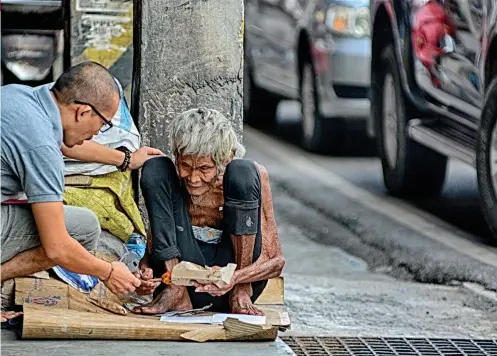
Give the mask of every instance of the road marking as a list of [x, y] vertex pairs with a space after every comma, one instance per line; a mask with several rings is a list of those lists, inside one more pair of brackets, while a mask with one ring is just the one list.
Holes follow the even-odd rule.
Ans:
[[474, 237], [434, 216], [418, 209], [404, 201], [391, 197], [377, 195], [366, 190], [321, 167], [306, 157], [306, 153], [289, 144], [280, 141], [249, 127], [244, 127], [244, 134], [246, 142], [251, 142], [250, 146], [262, 148], [264, 153], [292, 168], [297, 172], [300, 171], [305, 172], [315, 180], [323, 184], [336, 189], [349, 198], [374, 211], [382, 214], [414, 231], [481, 262], [497, 268], [497, 248], [483, 245], [470, 240]]

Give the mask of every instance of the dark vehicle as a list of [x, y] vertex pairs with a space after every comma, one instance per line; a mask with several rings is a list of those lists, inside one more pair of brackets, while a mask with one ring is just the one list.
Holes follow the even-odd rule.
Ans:
[[493, 234], [497, 237], [497, 57], [497, 2], [493, 0], [371, 0], [372, 29], [371, 94], [371, 116], [368, 127], [369, 133], [377, 138], [379, 154], [381, 158], [385, 185], [393, 195], [407, 197], [426, 197], [439, 195], [444, 183], [448, 157], [459, 159], [476, 168], [482, 209]]
[[1, 0], [2, 19], [1, 28], [2, 32], [1, 45], [1, 77], [2, 85], [14, 83], [19, 83], [34, 86], [52, 82], [57, 75], [53, 71], [62, 71], [63, 65], [63, 31], [64, 27], [62, 2], [54, 0]]
[[344, 129], [352, 122], [359, 123], [363, 128], [370, 109], [368, 95], [370, 80], [369, 68], [370, 62], [370, 33], [368, 0], [245, 0], [245, 66], [244, 95], [245, 121], [255, 126], [269, 126], [274, 122], [279, 101], [286, 99], [300, 100], [302, 107], [302, 143], [305, 148], [314, 151], [319, 151], [324, 149], [339, 150], [342, 144]]

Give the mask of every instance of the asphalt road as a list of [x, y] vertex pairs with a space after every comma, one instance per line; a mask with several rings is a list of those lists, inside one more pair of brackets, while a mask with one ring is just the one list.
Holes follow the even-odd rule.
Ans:
[[[410, 204], [443, 220], [472, 235], [474, 239], [484, 244], [497, 245], [497, 241], [490, 234], [480, 209], [475, 170], [466, 164], [458, 161], [452, 160], [449, 165], [445, 186], [440, 197], [409, 202]], [[363, 130], [355, 130], [349, 135], [348, 145], [340, 157], [332, 157], [325, 155], [308, 155], [310, 159], [330, 171], [342, 177], [356, 185], [381, 196], [388, 195], [383, 183], [382, 173], [380, 160], [375, 155], [375, 142], [369, 139]], [[278, 112], [278, 125], [270, 134], [274, 137], [298, 147], [299, 137], [300, 108], [298, 103], [289, 101], [281, 103]]]
[[281, 138], [281, 134], [268, 134], [246, 127], [245, 140], [249, 157], [266, 166], [269, 172], [280, 236], [288, 263], [285, 269], [286, 282], [285, 295], [293, 326], [293, 333], [309, 335], [346, 335], [434, 337], [495, 337], [497, 333], [497, 313], [495, 293], [488, 292], [483, 296], [484, 287], [497, 290], [497, 248], [482, 243], [480, 238], [460, 229], [415, 205], [389, 197], [381, 187], [381, 175], [374, 173], [379, 163], [372, 157], [329, 157], [310, 154]]

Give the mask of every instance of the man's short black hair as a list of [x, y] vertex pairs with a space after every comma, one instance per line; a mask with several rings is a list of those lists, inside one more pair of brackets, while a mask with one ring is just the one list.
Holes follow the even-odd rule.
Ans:
[[68, 105], [77, 100], [89, 103], [96, 107], [100, 111], [107, 111], [113, 109], [113, 99], [116, 94], [119, 95], [119, 90], [112, 74], [103, 66], [95, 62], [87, 61], [78, 64], [65, 71], [56, 81], [52, 89], [55, 93], [57, 99], [61, 104]]

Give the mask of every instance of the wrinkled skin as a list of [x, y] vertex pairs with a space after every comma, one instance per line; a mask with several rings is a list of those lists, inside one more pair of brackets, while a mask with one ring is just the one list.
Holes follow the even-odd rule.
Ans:
[[[234, 248], [237, 267], [231, 283], [221, 289], [214, 284], [206, 285], [195, 284], [197, 293], [209, 293], [214, 296], [220, 296], [230, 292], [230, 304], [232, 313], [256, 315], [263, 315], [262, 311], [255, 307], [251, 300], [252, 292], [251, 283], [256, 281], [269, 279], [280, 275], [285, 262], [282, 254], [274, 215], [272, 198], [267, 170], [262, 165], [257, 165], [261, 177], [262, 211], [261, 229], [262, 237], [262, 248], [261, 255], [258, 260], [252, 263], [253, 251], [256, 235], [239, 236], [231, 235]], [[223, 182], [223, 176], [218, 174], [214, 162], [210, 156], [183, 156], [179, 155], [177, 164], [178, 174], [191, 197], [187, 202], [192, 224], [198, 226], [208, 226], [218, 229], [222, 228], [223, 214], [218, 208], [224, 205]], [[163, 292], [147, 306], [135, 308], [134, 312], [149, 314], [161, 313], [173, 310], [186, 310], [191, 308], [191, 303], [185, 287], [175, 286], [167, 286]], [[148, 256], [146, 255], [141, 263], [142, 272], [146, 272], [147, 277], [142, 277], [148, 292], [153, 289], [154, 285], [149, 285], [146, 281], [151, 274], [148, 269]], [[166, 271], [170, 271], [179, 261], [175, 259], [165, 262]], [[153, 237], [149, 235], [149, 244]]]
[[24, 314], [22, 312], [8, 311], [2, 311], [1, 314], [1, 323], [6, 322], [11, 319], [12, 319]]

